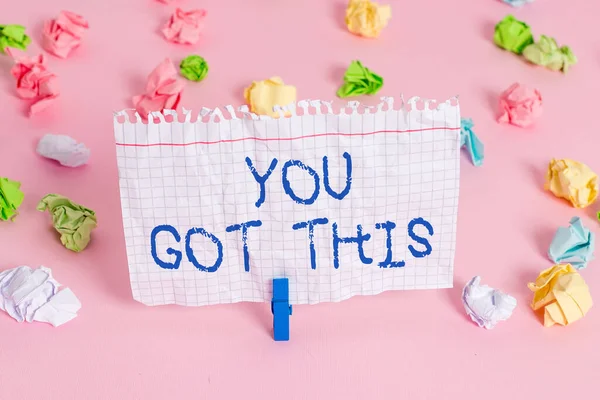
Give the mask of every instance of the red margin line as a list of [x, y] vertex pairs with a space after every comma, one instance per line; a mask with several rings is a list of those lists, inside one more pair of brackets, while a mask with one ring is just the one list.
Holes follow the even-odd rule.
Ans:
[[162, 143], [146, 144], [116, 143], [117, 146], [132, 147], [143, 147], [166, 146], [171, 146], [178, 147], [202, 144], [207, 145], [223, 143], [230, 143], [248, 140], [254, 140], [267, 142], [268, 141], [290, 141], [302, 139], [329, 136], [368, 136], [380, 133], [405, 133], [440, 130], [449, 130], [453, 131], [462, 129], [459, 127], [455, 128], [435, 127], [433, 128], [429, 128], [410, 130], [385, 130], [362, 133], [328, 133], [314, 134], [289, 138], [270, 138], [248, 137], [243, 138], [214, 141], [201, 141], [186, 143]]

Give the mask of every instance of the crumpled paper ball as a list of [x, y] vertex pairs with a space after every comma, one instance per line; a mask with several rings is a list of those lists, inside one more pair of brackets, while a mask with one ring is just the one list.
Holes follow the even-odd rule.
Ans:
[[510, 5], [514, 7], [520, 7], [526, 4], [535, 2], [533, 1], [535, 0], [501, 0], [505, 3]]
[[529, 289], [534, 292], [534, 297], [531, 305], [534, 311], [544, 309], [544, 326], [549, 327], [555, 324], [563, 325], [567, 325], [576, 321], [584, 317], [593, 305], [593, 302], [587, 285], [581, 276], [574, 267], [569, 264], [560, 264], [552, 267], [541, 272], [535, 282], [528, 284]]
[[166, 39], [174, 43], [183, 44], [195, 44], [200, 38], [202, 27], [202, 23], [201, 21], [207, 14], [206, 10], [200, 9], [191, 10], [186, 12], [179, 8], [178, 7], [162, 30], [162, 32]]
[[203, 80], [206, 76], [208, 72], [209, 68], [207, 63], [203, 57], [196, 55], [190, 55], [181, 61], [180, 66], [180, 72], [182, 76], [189, 80], [198, 82]]
[[462, 301], [467, 313], [474, 322], [480, 327], [491, 329], [500, 321], [507, 320], [511, 315], [517, 304], [516, 298], [486, 285], [480, 285], [481, 278], [476, 276], [464, 286], [462, 294]]
[[73, 50], [80, 46], [83, 37], [89, 27], [88, 23], [81, 15], [68, 11], [61, 11], [57, 18], [46, 23], [42, 35], [42, 46], [45, 50], [54, 55], [61, 58], [67, 58]]
[[577, 58], [568, 46], [559, 47], [555, 40], [556, 39], [543, 35], [539, 38], [539, 41], [526, 47], [523, 52], [523, 56], [530, 62], [537, 65], [543, 66], [553, 71], [559, 71], [566, 73], [571, 66], [577, 63]]
[[36, 57], [18, 56], [11, 50], [6, 51], [14, 58], [15, 63], [11, 70], [11, 74], [15, 76], [18, 96], [24, 99], [34, 100], [29, 109], [29, 116], [33, 115], [45, 109], [49, 106], [53, 104], [60, 94], [60, 90], [58, 84], [58, 77], [47, 69], [44, 56], [41, 54]]
[[263, 115], [268, 115], [272, 117], [278, 117], [279, 113], [273, 110], [274, 106], [286, 106], [296, 101], [296, 87], [289, 85], [285, 85], [283, 81], [280, 77], [272, 77], [265, 80], [252, 82], [252, 84], [244, 90], [244, 97], [247, 103], [250, 107], [250, 111], [256, 114]]
[[97, 227], [97, 219], [94, 211], [78, 204], [61, 195], [53, 194], [49, 194], [44, 196], [37, 206], [37, 210], [43, 212], [47, 210], [51, 213], [54, 228], [61, 234], [60, 241], [66, 248], [75, 252], [79, 252], [85, 249], [91, 240], [91, 231]]
[[530, 27], [524, 22], [517, 20], [513, 15], [508, 15], [495, 26], [494, 41], [496, 45], [506, 50], [520, 55], [526, 47], [534, 42]]
[[146, 91], [143, 95], [134, 96], [132, 100], [135, 108], [144, 118], [151, 112], [156, 111], [160, 112], [164, 109], [175, 109], [178, 107], [185, 84], [181, 79], [177, 79], [177, 70], [170, 59], [166, 57], [150, 74], [147, 80]]
[[35, 269], [25, 266], [20, 266], [15, 268], [0, 271], [0, 309], [4, 311], [18, 322], [31, 322], [35, 321], [49, 323], [56, 327], [61, 325], [75, 318], [82, 305], [73, 292], [68, 288], [59, 289], [61, 285], [53, 278], [51, 270], [43, 266]]
[[20, 188], [22, 183], [11, 180], [5, 177], [0, 177], [0, 220], [14, 220], [17, 214], [17, 210], [24, 200], [24, 195]]
[[43, 157], [58, 161], [61, 165], [74, 168], [84, 165], [87, 163], [90, 156], [90, 149], [86, 147], [84, 143], [79, 143], [74, 139], [66, 135], [45, 134], [40, 140], [36, 148], [37, 153]]
[[383, 78], [366, 67], [359, 60], [353, 60], [344, 74], [344, 82], [340, 87], [336, 93], [339, 98], [344, 98], [368, 94], [369, 95], [375, 95], [382, 87], [384, 82]]
[[20, 25], [0, 25], [0, 53], [5, 53], [5, 48], [9, 47], [18, 49], [22, 50], [26, 50], [28, 45], [31, 43], [31, 38], [25, 34], [25, 27]]
[[595, 234], [584, 226], [579, 217], [573, 217], [569, 223], [569, 227], [559, 227], [550, 245], [548, 252], [548, 256], [554, 263], [559, 264], [568, 263], [578, 270], [586, 267], [588, 262], [592, 261], [594, 257], [593, 253], [595, 248]]
[[500, 114], [498, 118], [498, 122], [505, 123], [509, 123], [516, 126], [523, 127], [531, 126], [542, 113], [542, 97], [540, 92], [536, 89], [518, 83], [514, 83], [500, 95], [499, 104]]
[[552, 159], [549, 164], [546, 176], [545, 189], [550, 191], [557, 197], [567, 199], [575, 208], [584, 208], [594, 203], [598, 195], [598, 177], [595, 172], [585, 164], [569, 159]]
[[391, 7], [388, 5], [380, 5], [369, 0], [350, 0], [347, 7], [345, 21], [349, 31], [357, 35], [372, 38], [378, 37], [387, 24], [391, 16]]

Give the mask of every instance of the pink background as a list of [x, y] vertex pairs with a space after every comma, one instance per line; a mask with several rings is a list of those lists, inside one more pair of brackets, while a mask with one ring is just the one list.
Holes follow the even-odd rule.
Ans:
[[[167, 43], [157, 32], [174, 8], [151, 0], [33, 0], [3, 2], [1, 22], [25, 24], [34, 40], [28, 53], [38, 54], [42, 23], [66, 8], [88, 17], [91, 28], [83, 46], [67, 61], [49, 56], [49, 67], [61, 77], [62, 93], [59, 104], [49, 112], [30, 119], [25, 116], [25, 103], [16, 97], [8, 57], [0, 55], [0, 174], [22, 182], [26, 198], [15, 223], [0, 222], [0, 268], [42, 264], [52, 268], [57, 280], [73, 290], [83, 303], [79, 317], [58, 329], [41, 323], [21, 324], [0, 313], [0, 399], [236, 399], [446, 399], [451, 397], [501, 399], [510, 397], [560, 399], [570, 396], [590, 399], [598, 391], [600, 311], [596, 308], [573, 326], [544, 328], [529, 306], [532, 295], [525, 285], [552, 263], [544, 256], [556, 228], [577, 214], [597, 233], [596, 205], [579, 211], [543, 191], [544, 172], [551, 157], [578, 159], [600, 172], [597, 94], [600, 90], [600, 40], [596, 33], [600, 2], [585, 0], [541, 0], [517, 10], [495, 0], [388, 0], [394, 12], [391, 23], [378, 40], [360, 39], [343, 28], [345, 0], [181, 0], [183, 8], [203, 7], [208, 10], [204, 37], [193, 48]], [[386, 79], [380, 95], [414, 95], [443, 99], [459, 93], [463, 115], [474, 119], [476, 131], [486, 146], [485, 164], [476, 169], [463, 154], [454, 290], [393, 292], [371, 297], [357, 297], [341, 303], [296, 307], [291, 320], [291, 342], [272, 341], [270, 304], [243, 304], [190, 308], [172, 306], [149, 308], [131, 299], [122, 226], [111, 112], [131, 106], [130, 97], [142, 91], [147, 74], [167, 55], [177, 62], [192, 52], [206, 57], [211, 69], [205, 82], [187, 85], [182, 104], [193, 109], [243, 103], [242, 90], [251, 81], [278, 75], [298, 88], [299, 98], [333, 99], [348, 62], [357, 58]], [[516, 56], [496, 48], [491, 41], [495, 23], [510, 12], [529, 23], [536, 35], [548, 34], [571, 46], [581, 62], [566, 76], [530, 66]], [[79, 255], [62, 248], [48, 216], [34, 210], [38, 199], [51, 192], [64, 194], [98, 212], [99, 226], [88, 249]], [[520, 302], [512, 318], [490, 331], [481, 330], [466, 317], [459, 298], [464, 283], [476, 273], [486, 283], [510, 293]], [[498, 94], [516, 80], [537, 87], [544, 96], [545, 114], [533, 130], [498, 125], [494, 119]], [[67, 134], [85, 142], [93, 151], [90, 165], [72, 171], [35, 155], [35, 142], [46, 132]], [[600, 266], [595, 261], [582, 273], [596, 299], [600, 299]], [[380, 97], [362, 99], [373, 105]]]

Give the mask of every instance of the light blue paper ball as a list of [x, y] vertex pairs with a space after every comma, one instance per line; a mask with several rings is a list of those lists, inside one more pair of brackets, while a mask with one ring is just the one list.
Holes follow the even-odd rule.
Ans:
[[510, 5], [514, 7], [520, 7], [528, 3], [531, 3], [535, 0], [503, 0], [505, 3]]

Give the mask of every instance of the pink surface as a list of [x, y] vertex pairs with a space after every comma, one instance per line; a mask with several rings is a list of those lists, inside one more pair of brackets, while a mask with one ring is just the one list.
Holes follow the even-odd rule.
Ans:
[[[485, 394], [487, 399], [526, 398], [592, 398], [598, 391], [600, 312], [595, 306], [584, 319], [568, 327], [544, 328], [529, 307], [532, 295], [525, 285], [551, 264], [544, 255], [554, 232], [576, 214], [598, 234], [594, 214], [598, 206], [578, 211], [541, 189], [550, 157], [572, 157], [600, 171], [597, 94], [600, 90], [600, 41], [594, 33], [600, 3], [587, 0], [541, 0], [517, 10], [495, 0], [391, 0], [393, 20], [378, 41], [354, 37], [343, 29], [345, 1], [303, 0], [185, 0], [168, 6], [153, 0], [34, 0], [4, 2], [1, 22], [26, 24], [34, 40], [30, 55], [38, 53], [43, 24], [64, 9], [84, 15], [91, 27], [81, 47], [67, 60], [49, 57], [49, 67], [60, 76], [62, 92], [55, 110], [27, 119], [25, 103], [16, 97], [9, 58], [0, 55], [0, 175], [22, 181], [26, 198], [15, 223], [0, 223], [0, 268], [43, 264], [52, 268], [57, 279], [75, 292], [83, 304], [79, 317], [59, 329], [41, 324], [19, 324], [4, 314], [0, 314], [0, 399], [426, 399], [475, 398]], [[298, 88], [300, 98], [332, 99], [350, 60], [357, 59], [386, 79], [381, 95], [417, 95], [443, 99], [459, 93], [463, 115], [474, 119], [476, 130], [487, 148], [483, 168], [472, 167], [466, 154], [463, 158], [454, 290], [394, 292], [372, 297], [357, 297], [342, 303], [295, 307], [291, 322], [291, 342], [275, 343], [271, 337], [272, 318], [268, 304], [241, 304], [197, 308], [169, 307], [152, 308], [136, 303], [131, 297], [122, 228], [111, 112], [131, 106], [131, 97], [143, 91], [148, 73], [168, 55], [177, 62], [194, 51], [206, 58], [211, 69], [205, 82], [187, 85], [181, 104], [194, 109], [242, 103], [243, 89], [250, 81], [277, 75]], [[510, 11], [530, 24], [537, 35], [547, 34], [572, 47], [580, 62], [565, 76], [528, 65], [520, 58], [495, 48], [491, 40], [494, 24]], [[36, 202], [48, 192], [61, 193], [97, 211], [99, 224], [89, 248], [79, 255], [62, 248], [48, 216], [35, 211]], [[467, 319], [459, 300], [463, 284], [478, 273], [485, 283], [514, 294], [519, 304], [512, 318], [487, 332]], [[516, 80], [539, 88], [544, 98], [544, 114], [534, 128], [524, 129], [495, 123], [497, 96]], [[90, 165], [73, 171], [38, 157], [33, 149], [45, 132], [68, 134], [85, 142], [93, 151]], [[204, 35], [194, 48], [168, 43], [159, 33], [175, 6], [208, 10]], [[596, 300], [600, 302], [600, 260], [582, 272]]]

